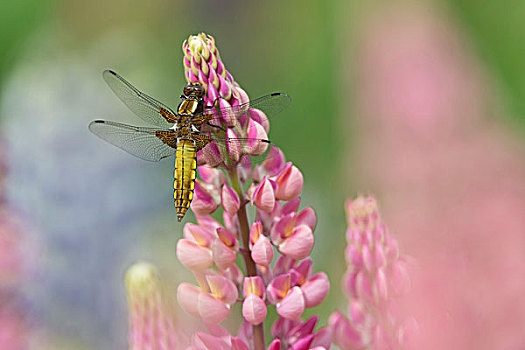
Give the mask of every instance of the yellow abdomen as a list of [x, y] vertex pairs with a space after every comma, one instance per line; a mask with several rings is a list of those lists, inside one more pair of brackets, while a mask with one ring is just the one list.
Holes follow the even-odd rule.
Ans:
[[178, 142], [176, 150], [174, 172], [174, 203], [177, 213], [177, 218], [179, 222], [181, 221], [188, 209], [192, 200], [194, 190], [196, 174], [196, 148], [193, 141], [183, 139]]

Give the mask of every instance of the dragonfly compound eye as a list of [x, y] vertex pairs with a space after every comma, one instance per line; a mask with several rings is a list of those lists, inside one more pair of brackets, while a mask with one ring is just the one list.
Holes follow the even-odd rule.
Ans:
[[205, 92], [204, 87], [198, 82], [190, 82], [189, 84], [184, 87], [183, 93], [186, 97], [195, 96], [199, 98], [203, 97]]

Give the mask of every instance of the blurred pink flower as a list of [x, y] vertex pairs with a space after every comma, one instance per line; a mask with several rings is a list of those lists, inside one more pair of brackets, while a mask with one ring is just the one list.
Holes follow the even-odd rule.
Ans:
[[329, 324], [333, 334], [335, 343], [343, 349], [395, 349], [402, 348], [403, 325], [396, 315], [392, 312], [395, 295], [408, 290], [409, 279], [404, 260], [400, 258], [398, 246], [396, 240], [389, 234], [386, 226], [382, 221], [374, 198], [360, 196], [353, 200], [347, 200], [346, 209], [348, 225], [346, 236], [348, 244], [346, 251], [347, 270], [343, 282], [343, 290], [349, 299], [348, 312], [348, 318], [336, 310], [329, 319]]
[[127, 270], [125, 278], [128, 301], [128, 309], [130, 313], [129, 349], [138, 350], [146, 349], [171, 350], [181, 348], [181, 337], [177, 332], [174, 318], [162, 292], [162, 287], [159, 278], [157, 269], [151, 264], [144, 262], [139, 262], [134, 264]]
[[4, 197], [4, 179], [7, 170], [5, 164], [5, 145], [0, 137], [0, 340], [1, 348], [10, 349], [29, 349], [30, 343], [35, 333], [30, 320], [31, 315], [29, 311], [28, 304], [21, 292], [24, 285], [30, 279], [32, 262], [27, 253], [27, 238], [23, 223], [16, 213], [9, 208]]
[[408, 253], [419, 262], [414, 275], [412, 293], [401, 305], [419, 321], [420, 329], [413, 348], [419, 349], [524, 349], [525, 305], [522, 301], [525, 288], [524, 230], [525, 224], [525, 170], [524, 155], [500, 121], [491, 122], [495, 109], [497, 89], [486, 76], [480, 63], [453, 21], [445, 21], [443, 13], [430, 5], [411, 4], [391, 5], [368, 20], [363, 32], [357, 63], [357, 111], [360, 117], [359, 162], [351, 165], [352, 171], [360, 170], [360, 187], [378, 194], [384, 202], [384, 215]]

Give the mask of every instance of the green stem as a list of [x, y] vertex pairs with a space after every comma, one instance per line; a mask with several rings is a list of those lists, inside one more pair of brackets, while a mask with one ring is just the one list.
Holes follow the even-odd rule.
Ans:
[[[240, 207], [238, 213], [237, 212], [240, 228], [240, 236], [242, 240], [244, 251], [242, 255], [244, 259], [246, 268], [247, 276], [257, 276], [257, 272], [256, 265], [251, 256], [249, 248], [249, 240], [250, 228], [246, 208], [246, 203], [244, 200], [244, 195], [236, 167], [229, 170], [229, 175], [233, 189], [236, 191], [240, 201]], [[264, 331], [263, 323], [252, 326], [253, 332], [254, 350], [265, 350]]]

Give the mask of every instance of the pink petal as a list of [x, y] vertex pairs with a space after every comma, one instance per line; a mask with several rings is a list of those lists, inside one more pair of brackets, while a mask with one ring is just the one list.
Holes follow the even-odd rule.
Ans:
[[387, 240], [386, 247], [386, 251], [387, 259], [390, 261], [396, 260], [399, 256], [399, 246], [396, 240], [390, 236], [388, 236], [386, 240]]
[[406, 266], [403, 262], [398, 260], [393, 263], [392, 271], [392, 275], [391, 282], [395, 293], [400, 294], [407, 292], [410, 288], [410, 280], [408, 272]]
[[222, 188], [221, 197], [222, 207], [223, 205], [225, 211], [231, 216], [235, 215], [239, 209], [240, 208], [240, 204], [239, 199], [237, 195], [233, 189], [226, 185], [225, 184]]
[[349, 245], [348, 245], [345, 251], [345, 257], [347, 262], [351, 264], [354, 268], [360, 268], [363, 266], [363, 262], [362, 255], [357, 245], [353, 244]]
[[292, 320], [296, 320], [300, 318], [305, 308], [305, 304], [302, 291], [298, 286], [293, 287], [283, 300], [277, 304], [276, 310], [278, 314], [284, 318]]
[[230, 311], [230, 307], [225, 303], [212, 295], [208, 293], [203, 292], [198, 295], [198, 312], [200, 316], [205, 322], [214, 323], [220, 323], [229, 315]]
[[229, 305], [233, 304], [237, 300], [238, 294], [238, 290], [234, 283], [230, 280], [224, 277], [220, 276], [207, 275], [206, 279], [210, 288], [211, 293], [218, 298], [222, 300]]
[[332, 330], [334, 343], [338, 345], [341, 349], [360, 349], [365, 345], [364, 340], [359, 332], [351, 326], [347, 319], [343, 317], [340, 313], [336, 311], [330, 317], [328, 321], [329, 326]]
[[250, 237], [249, 235], [250, 241], [250, 246], [253, 246], [255, 243], [259, 238], [259, 237], [263, 235], [263, 227], [261, 222], [259, 221], [257, 221], [253, 223], [250, 230]]
[[198, 302], [197, 304], [199, 294], [203, 292], [197, 287], [188, 283], [183, 282], [178, 286], [177, 293], [177, 300], [179, 305], [187, 312], [199, 318], [198, 306]]
[[307, 350], [310, 348], [310, 344], [311, 344], [314, 337], [313, 333], [308, 335], [299, 339], [293, 343], [293, 344], [290, 348], [290, 350]]
[[231, 340], [231, 345], [233, 350], [250, 350], [248, 346], [243, 340], [237, 337], [232, 337]]
[[276, 224], [272, 228], [270, 235], [273, 243], [278, 244], [282, 242], [286, 238], [292, 235], [296, 220], [296, 213], [294, 212], [289, 213], [289, 214], [282, 216]]
[[377, 270], [377, 272], [375, 284], [377, 291], [378, 297], [382, 300], [386, 300], [388, 296], [388, 289], [386, 276], [383, 268], [381, 268]]
[[[257, 122], [250, 118], [248, 122], [247, 135], [248, 138], [252, 139], [267, 140], [268, 138], [267, 134], [263, 126]], [[269, 143], [263, 142], [254, 142], [248, 141], [248, 143], [246, 146], [247, 149], [243, 150], [248, 154], [254, 156], [261, 155], [267, 150]]]
[[195, 188], [194, 197], [191, 203], [191, 207], [192, 211], [199, 215], [207, 215], [212, 213], [218, 208], [219, 204], [211, 194], [199, 180], [196, 180], [195, 184]]
[[362, 258], [363, 263], [366, 270], [370, 272], [374, 267], [374, 260], [372, 254], [368, 245], [364, 245], [361, 250]]
[[300, 281], [297, 283], [301, 284], [310, 276], [312, 268], [312, 262], [310, 258], [307, 258], [300, 262], [294, 269], [296, 271], [300, 274]]
[[211, 266], [213, 263], [212, 255], [210, 250], [201, 246], [194, 242], [186, 239], [180, 239], [177, 243], [177, 248], [176, 250], [178, 259], [185, 267], [193, 271], [203, 270]]
[[[199, 160], [199, 164], [205, 164], [209, 165], [211, 167], [215, 167], [222, 163], [223, 161], [221, 154], [219, 150], [219, 149], [215, 143], [209, 143], [208, 145], [204, 147], [201, 151], [199, 151], [197, 158]], [[202, 163], [201, 162], [202, 159]]]
[[274, 339], [276, 340], [273, 340], [269, 347], [268, 346], [267, 350], [280, 350], [281, 348], [280, 344], [281, 344], [280, 340], [278, 339]]
[[191, 223], [187, 223], [184, 228], [184, 237], [194, 241], [201, 246], [209, 248], [211, 244], [215, 238], [213, 234], [207, 229], [199, 225], [196, 225]]
[[265, 317], [266, 317], [267, 311], [266, 305], [262, 299], [255, 294], [251, 293], [246, 298], [243, 303], [242, 312], [244, 319], [250, 323], [254, 325], [259, 324], [264, 321]]
[[321, 347], [325, 349], [330, 349], [332, 344], [332, 336], [333, 338], [332, 330], [331, 328], [327, 326], [322, 328], [317, 331], [311, 345], [315, 349], [320, 346]]
[[387, 263], [386, 258], [382, 245], [376, 244], [375, 246], [374, 253], [374, 257], [376, 265], [379, 268], [386, 266]]
[[297, 211], [299, 207], [301, 200], [300, 196], [288, 202], [281, 208], [280, 215], [282, 216], [286, 215], [290, 213], [294, 213], [297, 214]]
[[229, 268], [223, 271], [222, 270], [222, 275], [226, 278], [232, 281], [234, 284], [239, 285], [242, 283], [244, 276], [242, 271], [234, 264], [232, 264]]
[[269, 129], [269, 124], [267, 116], [263, 112], [259, 110], [254, 108], [250, 108], [249, 110], [250, 114], [250, 118], [252, 119], [263, 127], [264, 131], [267, 133]]
[[353, 324], [357, 325], [361, 325], [364, 323], [365, 319], [365, 313], [363, 308], [363, 304], [359, 301], [354, 299], [354, 300], [350, 301], [348, 309], [350, 319]]
[[259, 276], [255, 276], [253, 277], [247, 277], [244, 279], [243, 288], [243, 294], [246, 298], [249, 294], [253, 293], [260, 297], [260, 298], [264, 299], [265, 295], [265, 287], [262, 278]]
[[251, 202], [258, 208], [262, 210], [267, 212], [271, 212], [275, 205], [275, 196], [273, 186], [267, 178], [264, 178], [262, 182], [257, 186], [253, 194]]
[[225, 350], [231, 349], [230, 348], [230, 347], [225, 341], [208, 334], [201, 332], [197, 332], [194, 337], [194, 342], [198, 347], [198, 345], [202, 345], [204, 349]]
[[211, 232], [215, 233], [218, 228], [221, 227], [221, 224], [211, 216], [205, 216], [195, 215], [198, 223], [200, 226]]
[[349, 271], [344, 274], [343, 279], [343, 289], [346, 294], [353, 297], [357, 297], [357, 278], [358, 272], [350, 271]]
[[225, 176], [223, 172], [215, 168], [210, 167], [206, 166], [199, 166], [198, 169], [198, 173], [200, 177], [205, 183], [218, 185], [217, 186], [219, 187], [223, 185], [225, 181]]
[[265, 160], [262, 164], [262, 167], [267, 175], [271, 177], [277, 175], [283, 168], [285, 164], [285, 158], [283, 153], [278, 147], [271, 146], [270, 150]]
[[238, 242], [235, 235], [229, 231], [221, 227], [220, 227], [216, 230], [218, 238], [225, 244], [225, 245], [233, 250], [237, 250], [238, 248]]
[[330, 288], [330, 284], [327, 275], [323, 272], [321, 272], [316, 274], [306, 281], [301, 287], [305, 301], [305, 307], [313, 307], [318, 305], [324, 300], [328, 293]]
[[288, 201], [293, 199], [299, 196], [302, 191], [303, 185], [303, 176], [299, 169], [290, 163], [287, 164], [287, 165], [276, 178], [277, 188], [275, 198], [281, 200]]
[[[229, 160], [230, 161], [234, 162], [234, 163], [239, 161], [242, 152], [241, 145], [239, 142], [230, 142], [228, 143], [227, 144], [227, 156]], [[232, 129], [228, 128], [226, 131], [226, 137], [229, 138], [234, 139], [238, 138], [238, 137]], [[225, 162], [228, 164], [228, 160]]]
[[228, 268], [235, 262], [236, 258], [236, 252], [231, 249], [227, 246], [220, 240], [216, 239], [212, 244], [211, 251], [212, 249], [212, 256], [216, 266], [220, 269], [224, 270]]
[[310, 207], [306, 207], [299, 213], [296, 220], [296, 224], [299, 225], [304, 224], [308, 226], [312, 229], [312, 231], [315, 229], [316, 225], [316, 215], [314, 210]]
[[229, 100], [231, 96], [232, 92], [231, 86], [230, 85], [223, 76], [219, 74], [218, 76], [219, 80], [219, 93], [221, 97], [227, 100]]
[[372, 289], [363, 271], [359, 271], [356, 276], [355, 282], [356, 286], [356, 290], [357, 294], [360, 298], [364, 298], [366, 300], [373, 300], [373, 294]]
[[280, 255], [273, 269], [274, 276], [275, 275], [284, 274], [293, 268], [296, 262], [296, 260], [286, 256], [282, 255]]
[[268, 267], [272, 261], [274, 253], [273, 248], [268, 238], [264, 236], [260, 236], [258, 240], [255, 243], [252, 249], [251, 254], [253, 261], [258, 265]]
[[302, 225], [295, 228], [291, 236], [287, 238], [284, 242], [279, 245], [279, 251], [283, 254], [292, 258], [297, 259], [302, 259], [307, 257], [311, 251], [314, 241], [313, 234], [309, 226]]
[[285, 297], [290, 289], [291, 277], [289, 273], [276, 276], [270, 283], [267, 288], [267, 292], [268, 300], [273, 304], [277, 303], [280, 300]]

